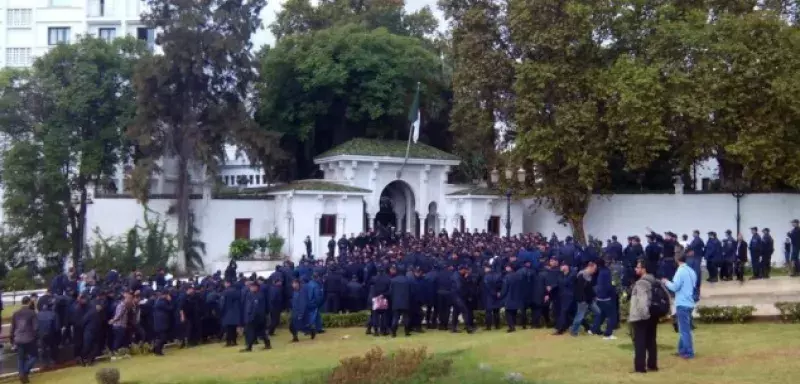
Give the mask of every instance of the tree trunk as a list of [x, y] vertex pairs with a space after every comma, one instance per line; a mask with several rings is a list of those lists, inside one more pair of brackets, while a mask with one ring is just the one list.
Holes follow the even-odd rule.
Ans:
[[573, 237], [576, 241], [582, 244], [586, 245], [586, 238], [584, 226], [584, 214], [573, 214], [568, 217], [567, 220], [571, 227], [572, 227]]
[[175, 275], [182, 275], [186, 273], [185, 241], [188, 228], [189, 214], [189, 205], [191, 189], [189, 174], [189, 166], [187, 157], [183, 153], [178, 156], [178, 177], [176, 189], [176, 204], [178, 220], [178, 230], [177, 232], [178, 250], [175, 261], [176, 268]]

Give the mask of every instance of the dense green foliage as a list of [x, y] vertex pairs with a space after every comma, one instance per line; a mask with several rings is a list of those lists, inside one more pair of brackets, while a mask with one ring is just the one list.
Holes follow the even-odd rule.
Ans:
[[115, 189], [109, 179], [127, 155], [128, 144], [122, 133], [134, 111], [131, 81], [134, 62], [148, 55], [142, 44], [133, 38], [119, 39], [111, 43], [88, 36], [71, 45], [59, 45], [36, 60], [31, 71], [7, 71], [2, 76], [2, 103], [0, 131], [11, 143], [3, 155], [3, 207], [6, 221], [18, 238], [34, 242], [36, 251], [48, 261], [48, 265], [56, 269], [70, 253], [75, 264], [79, 262], [86, 231], [86, 214], [91, 186], [107, 189]]
[[139, 270], [148, 276], [154, 274], [158, 269], [168, 265], [173, 261], [178, 251], [176, 235], [171, 233], [167, 230], [167, 220], [161, 218], [157, 215], [148, 214], [145, 210], [142, 225], [137, 225], [129, 230], [125, 236], [113, 237], [104, 237], [99, 227], [94, 229], [95, 240], [88, 253], [85, 263], [85, 270], [94, 270], [101, 274], [114, 269], [125, 275], [134, 270]]
[[[691, 165], [714, 156], [719, 160], [722, 189], [767, 190], [800, 187], [800, 159], [796, 154], [800, 141], [799, 108], [800, 32], [793, 23], [799, 10], [795, 1], [751, 1], [688, 1], [671, 0], [585, 1], [481, 0], [468, 2], [442, 0], [440, 4], [452, 26], [455, 57], [454, 87], [455, 96], [451, 127], [457, 144], [473, 155], [478, 171], [504, 162], [536, 170], [525, 193], [539, 197], [583, 238], [582, 222], [592, 193], [646, 186], [669, 187], [672, 174], [688, 179]], [[493, 160], [491, 150], [480, 151], [480, 146], [491, 140], [502, 145], [494, 128], [500, 123], [516, 143], [506, 158]]]
[[443, 59], [443, 41], [433, 36], [437, 23], [428, 7], [408, 15], [402, 1], [378, 0], [355, 2], [340, 0], [325, 1], [313, 6], [308, 0], [292, 0], [285, 3], [271, 28], [278, 40], [274, 47], [265, 47], [260, 53], [260, 78], [258, 82], [257, 118], [262, 129], [280, 140], [280, 150], [259, 157], [271, 178], [300, 179], [313, 176], [317, 169], [312, 158], [352, 138], [361, 137], [405, 140], [410, 130], [407, 114], [417, 83], [421, 82], [422, 141], [448, 150], [450, 140], [446, 131], [451, 93]]

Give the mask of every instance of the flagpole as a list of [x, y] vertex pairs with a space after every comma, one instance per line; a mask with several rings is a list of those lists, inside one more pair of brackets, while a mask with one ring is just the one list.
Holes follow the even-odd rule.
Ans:
[[[402, 175], [402, 172], [407, 163], [409, 157], [410, 149], [412, 138], [414, 132], [413, 123], [409, 125], [409, 132], [406, 151], [404, 161], [397, 173], [396, 176], [397, 179], [400, 179]], [[417, 83], [416, 96], [414, 97], [418, 97], [419, 93], [420, 86], [420, 82]]]

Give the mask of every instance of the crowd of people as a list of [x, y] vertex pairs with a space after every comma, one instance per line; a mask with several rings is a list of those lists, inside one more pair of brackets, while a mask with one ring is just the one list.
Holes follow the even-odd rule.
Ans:
[[[243, 275], [232, 260], [226, 271], [188, 281], [171, 280], [163, 269], [147, 279], [138, 270], [124, 276], [112, 269], [102, 276], [95, 271], [78, 275], [73, 269], [54, 278], [44, 296], [23, 298], [23, 308], [12, 317], [10, 337], [18, 352], [20, 381], [27, 382], [39, 349], [45, 365], [57, 362], [60, 348], [70, 348], [78, 364], [90, 365], [106, 348], [114, 360], [125, 356], [124, 351], [132, 344], [151, 344], [156, 355], [163, 356], [165, 343], [174, 341], [184, 348], [212, 341], [224, 342], [225, 347], [237, 346], [239, 329], [244, 332], [244, 352], [250, 352], [260, 340], [268, 350], [283, 312], [290, 313], [288, 328], [295, 343], [301, 333], [312, 338], [324, 332], [321, 313], [370, 311], [366, 334], [396, 337], [401, 326], [405, 336], [432, 330], [473, 333], [481, 325], [487, 330], [505, 328], [508, 333], [524, 328], [552, 327], [554, 335], [587, 333], [612, 341], [619, 322], [621, 297], [630, 296], [630, 317], [636, 354], [635, 372], [656, 371], [655, 327], [660, 316], [669, 315], [670, 297], [674, 295], [676, 324], [680, 334], [679, 355], [690, 360], [694, 355], [691, 337], [691, 312], [700, 295], [701, 263], [704, 259], [710, 281], [744, 279], [744, 264], [752, 262], [753, 278], [769, 278], [774, 242], [768, 229], [753, 228], [751, 239], [746, 242], [741, 234], [734, 238], [729, 230], [721, 241], [713, 231], [704, 242], [696, 230], [691, 240], [681, 241], [673, 231], [660, 234], [648, 229], [646, 246], [635, 236], [628, 237], [626, 246], [613, 237], [604, 244], [592, 238], [584, 245], [569, 237], [562, 240], [536, 233], [502, 237], [484, 232], [430, 232], [419, 238], [383, 227], [378, 230], [329, 241], [327, 255], [318, 258], [311, 254], [310, 240], [299, 265], [287, 260], [269, 276]], [[788, 235], [788, 256], [797, 274], [800, 230], [797, 219]], [[477, 309], [485, 312], [485, 324], [475, 324], [473, 314]], [[591, 325], [585, 319], [590, 310], [594, 315]]]

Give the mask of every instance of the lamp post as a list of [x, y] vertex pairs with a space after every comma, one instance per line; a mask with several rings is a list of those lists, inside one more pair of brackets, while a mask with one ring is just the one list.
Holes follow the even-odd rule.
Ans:
[[[505, 173], [505, 178], [509, 185], [507, 188], [505, 193], [507, 206], [507, 213], [505, 226], [506, 230], [506, 237], [510, 239], [511, 231], [511, 220], [510, 216], [511, 212], [511, 197], [513, 193], [514, 171], [510, 168], [506, 168]], [[526, 172], [521, 166], [516, 172], [516, 181], [520, 184], [524, 184], [526, 177]], [[500, 178], [500, 172], [495, 167], [490, 174], [492, 185], [498, 185]]]
[[77, 254], [77, 260], [74, 260], [76, 265], [73, 265], [77, 274], [83, 273], [83, 266], [84, 262], [83, 257], [84, 247], [86, 240], [86, 213], [88, 206], [93, 203], [92, 195], [87, 193], [85, 199], [85, 204], [81, 205], [81, 195], [78, 193], [73, 193], [71, 197], [71, 203], [75, 210], [80, 220], [79, 227], [79, 239], [77, 244], [73, 244], [75, 253]]
[[741, 198], [745, 196], [745, 192], [740, 182], [736, 182], [734, 185], [734, 189], [731, 195], [736, 198], [736, 214], [735, 218], [736, 222], [736, 228], [737, 234], [741, 233], [740, 224], [741, 226], [741, 217], [740, 208]]

